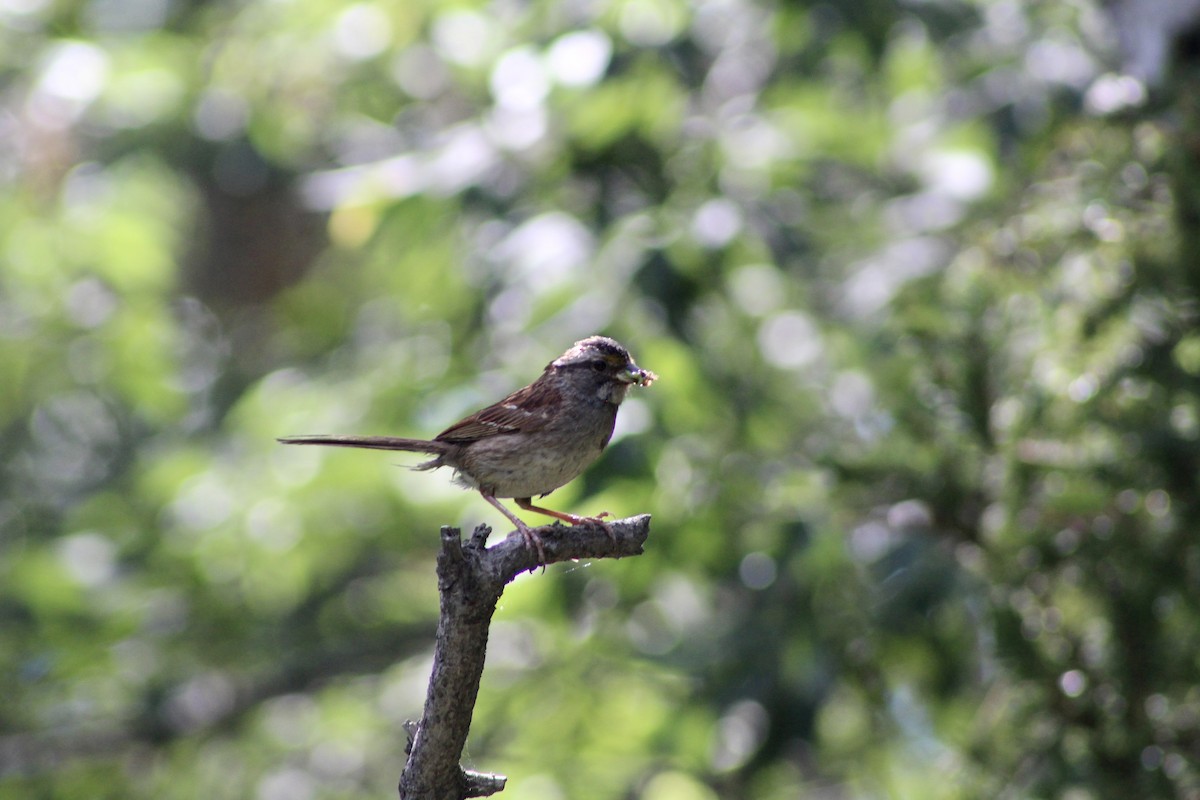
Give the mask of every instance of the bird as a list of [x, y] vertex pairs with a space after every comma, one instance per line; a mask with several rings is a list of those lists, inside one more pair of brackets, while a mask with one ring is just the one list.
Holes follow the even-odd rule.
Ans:
[[579, 516], [534, 505], [533, 497], [543, 497], [577, 477], [601, 455], [611, 438], [620, 404], [631, 386], [649, 387], [659, 376], [638, 366], [627, 349], [609, 336], [594, 335], [578, 341], [547, 365], [536, 380], [495, 403], [465, 417], [429, 440], [375, 435], [303, 435], [278, 438], [282, 444], [328, 446], [425, 453], [435, 457], [412, 468], [427, 471], [445, 466], [453, 469], [455, 483], [478, 492], [516, 526], [527, 548], [536, 551], [540, 563], [545, 564], [544, 546], [538, 534], [497, 499], [511, 497], [522, 510], [543, 514], [574, 525], [597, 524], [614, 537], [605, 520], [607, 511], [594, 516]]

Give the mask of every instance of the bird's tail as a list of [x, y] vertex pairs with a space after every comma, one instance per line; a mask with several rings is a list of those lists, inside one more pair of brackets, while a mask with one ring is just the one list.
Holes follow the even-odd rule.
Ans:
[[435, 441], [383, 436], [371, 436], [309, 435], [305, 436], [282, 437], [278, 439], [279, 443], [290, 444], [331, 446], [396, 451], [406, 451], [442, 455], [446, 452], [447, 447], [444, 443]]

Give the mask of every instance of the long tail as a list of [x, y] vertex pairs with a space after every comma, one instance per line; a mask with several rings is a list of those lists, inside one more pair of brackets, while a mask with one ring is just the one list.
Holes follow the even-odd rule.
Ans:
[[446, 451], [446, 445], [440, 442], [424, 440], [382, 436], [366, 436], [311, 435], [278, 438], [279, 443], [290, 444], [332, 446], [369, 449], [418, 452], [442, 456]]

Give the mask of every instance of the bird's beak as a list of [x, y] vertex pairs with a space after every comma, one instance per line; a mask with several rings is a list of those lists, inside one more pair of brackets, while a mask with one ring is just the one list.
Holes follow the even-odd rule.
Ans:
[[631, 362], [616, 374], [617, 379], [623, 382], [640, 386], [650, 386], [658, 377], [655, 373], [641, 368]]

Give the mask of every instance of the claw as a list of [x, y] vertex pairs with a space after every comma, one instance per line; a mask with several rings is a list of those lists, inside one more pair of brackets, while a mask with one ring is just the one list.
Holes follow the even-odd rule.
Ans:
[[615, 544], [617, 540], [614, 532], [610, 524], [602, 519], [611, 515], [606, 510], [594, 516], [580, 517], [577, 524], [586, 524], [600, 527], [607, 534], [611, 541]]
[[482, 497], [505, 515], [515, 526], [520, 533], [527, 549], [536, 551], [539, 563], [544, 573], [546, 565], [546, 558], [543, 544], [539, 536], [519, 518], [505, 507], [494, 497], [481, 491]]
[[530, 498], [516, 498], [517, 505], [526, 510], [547, 515], [573, 525], [593, 525], [601, 527], [613, 542], [616, 543], [616, 537], [609, 524], [603, 521], [604, 517], [610, 516], [609, 512], [605, 511], [593, 516], [584, 517], [544, 508], [533, 504]]
[[538, 560], [544, 573], [546, 564], [546, 558], [542, 541], [540, 537], [531, 529], [523, 523], [519, 523], [517, 527], [522, 536], [527, 549], [535, 550], [537, 554]]

